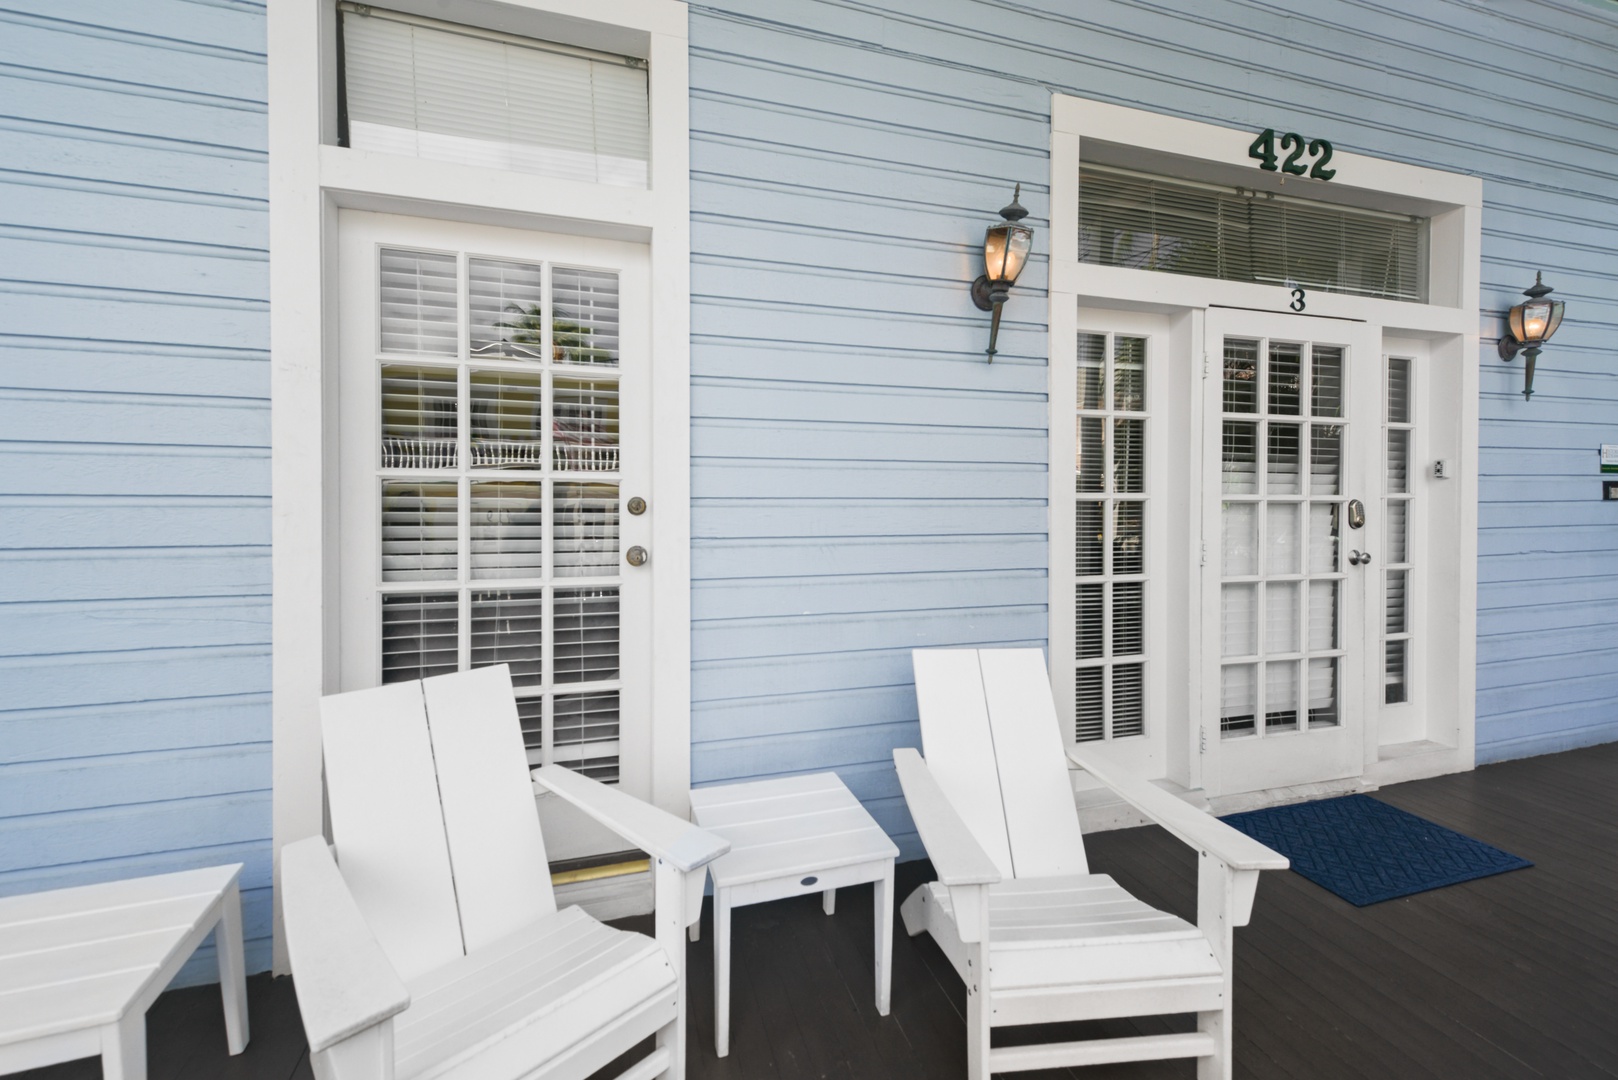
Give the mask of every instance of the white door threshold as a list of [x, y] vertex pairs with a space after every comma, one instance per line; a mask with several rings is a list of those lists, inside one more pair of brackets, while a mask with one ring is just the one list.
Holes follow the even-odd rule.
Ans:
[[1341, 779], [1265, 789], [1216, 797], [1210, 800], [1210, 812], [1217, 816], [1352, 794], [1369, 793], [1381, 786], [1368, 777], [1350, 777]]
[[[1150, 822], [1134, 808], [1117, 797], [1110, 789], [1096, 785], [1082, 772], [1075, 770], [1071, 774], [1075, 783], [1075, 802], [1079, 815], [1081, 832], [1089, 833], [1141, 826]], [[1208, 801], [1202, 788], [1189, 789], [1166, 779], [1156, 779], [1152, 783], [1190, 805], [1203, 810], [1208, 809]]]
[[653, 913], [654, 895], [651, 871], [647, 868], [632, 872], [553, 883], [553, 889], [557, 908], [576, 905], [598, 920], [603, 921]]
[[1472, 763], [1464, 759], [1457, 748], [1432, 741], [1419, 740], [1404, 743], [1384, 745], [1378, 748], [1378, 760], [1367, 767], [1366, 776], [1375, 780], [1379, 786], [1438, 776], [1471, 769]]

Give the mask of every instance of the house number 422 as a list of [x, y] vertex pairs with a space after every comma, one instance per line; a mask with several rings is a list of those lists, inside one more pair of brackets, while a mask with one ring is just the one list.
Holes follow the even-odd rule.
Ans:
[[[1287, 156], [1278, 165], [1277, 138], [1273, 129], [1265, 129], [1249, 146], [1249, 157], [1259, 160], [1261, 169], [1296, 176], [1306, 176], [1327, 182], [1335, 176], [1337, 170], [1326, 168], [1333, 154], [1332, 144], [1322, 139], [1306, 140], [1296, 133], [1284, 133], [1279, 140], [1279, 152]], [[1303, 160], [1306, 155], [1313, 158], [1312, 166]]]

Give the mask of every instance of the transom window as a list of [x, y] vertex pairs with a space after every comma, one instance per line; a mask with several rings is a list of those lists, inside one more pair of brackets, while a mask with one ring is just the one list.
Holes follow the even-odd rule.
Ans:
[[339, 4], [339, 144], [356, 148], [617, 186], [647, 187], [649, 152], [648, 71], [642, 60], [346, 2]]
[[1076, 543], [1075, 550], [1076, 604], [1075, 739], [1080, 742], [1144, 734], [1146, 648], [1145, 623], [1147, 576], [1145, 533], [1147, 520], [1146, 457], [1148, 414], [1148, 338], [1118, 334], [1080, 333], [1078, 337], [1075, 503]]
[[510, 664], [526, 743], [532, 763], [560, 762], [607, 781], [618, 777], [619, 689], [619, 284], [616, 272], [417, 250], [381, 248], [378, 375], [379, 440], [376, 473], [380, 526], [381, 678], [386, 683], [501, 663]]
[[1079, 261], [1193, 276], [1421, 302], [1426, 302], [1427, 219], [1086, 163], [1079, 174]]

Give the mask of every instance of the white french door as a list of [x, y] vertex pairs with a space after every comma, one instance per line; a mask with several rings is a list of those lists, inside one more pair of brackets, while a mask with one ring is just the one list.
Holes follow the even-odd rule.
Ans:
[[1211, 308], [1206, 314], [1202, 525], [1203, 785], [1213, 795], [1329, 781], [1361, 774], [1366, 760], [1367, 715], [1380, 704], [1382, 664], [1369, 589], [1382, 523], [1365, 520], [1382, 510], [1383, 368], [1379, 328], [1361, 322]]
[[[634, 244], [344, 210], [340, 220], [340, 466], [341, 686], [351, 689], [500, 663], [510, 664], [524, 739], [532, 764], [558, 762], [646, 797], [649, 793], [649, 597], [654, 563], [625, 558], [649, 543], [651, 513], [642, 500], [648, 475], [647, 252]], [[604, 843], [574, 823], [546, 836], [555, 859], [582, 853]]]

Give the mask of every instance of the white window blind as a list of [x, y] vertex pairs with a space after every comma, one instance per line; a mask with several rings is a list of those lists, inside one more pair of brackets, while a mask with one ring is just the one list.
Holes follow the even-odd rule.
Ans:
[[648, 136], [647, 70], [642, 61], [347, 3], [340, 5], [343, 113], [340, 122], [345, 146], [618, 186], [647, 186]]
[[1419, 302], [1427, 300], [1425, 273], [1428, 220], [1292, 197], [1219, 186], [1098, 165], [1084, 165], [1080, 171], [1080, 262]]

